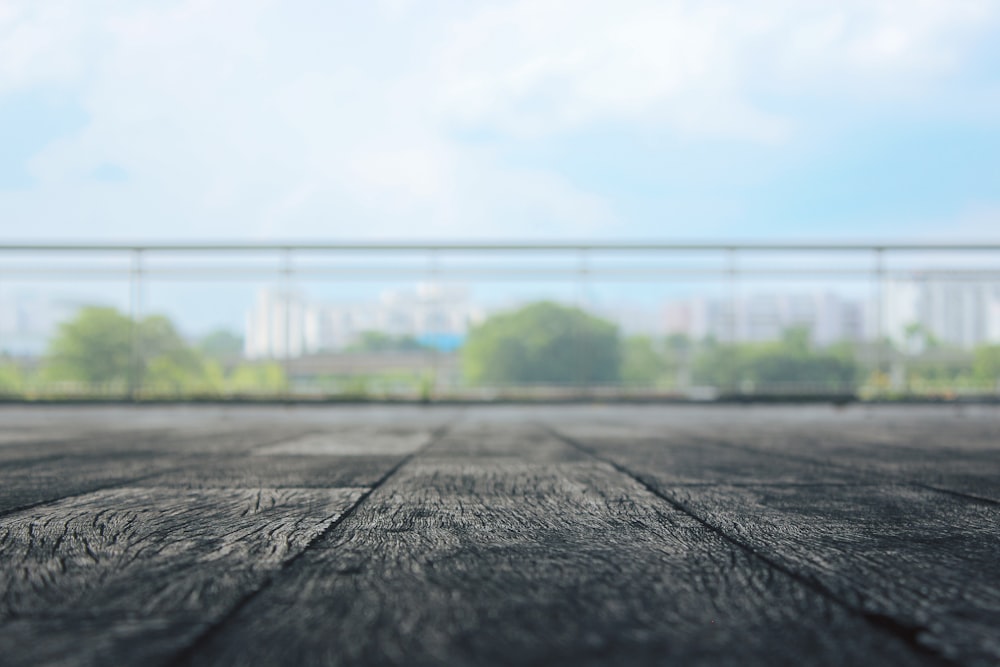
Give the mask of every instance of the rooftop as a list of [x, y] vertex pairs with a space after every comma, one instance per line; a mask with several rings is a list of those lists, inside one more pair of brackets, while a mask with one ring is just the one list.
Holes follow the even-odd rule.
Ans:
[[385, 664], [676, 664], [985, 665], [1000, 662], [1000, 567], [1000, 412], [989, 406], [643, 406], [611, 405], [440, 407], [396, 406], [19, 406], [0, 406], [0, 652], [6, 665]]

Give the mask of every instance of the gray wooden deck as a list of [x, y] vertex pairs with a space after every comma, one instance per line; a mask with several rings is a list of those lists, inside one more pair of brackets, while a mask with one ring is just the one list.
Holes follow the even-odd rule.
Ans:
[[675, 664], [1000, 665], [1000, 412], [989, 407], [548, 407], [34, 408], [0, 407], [0, 663], [7, 665], [202, 665], [231, 664], [482, 665]]

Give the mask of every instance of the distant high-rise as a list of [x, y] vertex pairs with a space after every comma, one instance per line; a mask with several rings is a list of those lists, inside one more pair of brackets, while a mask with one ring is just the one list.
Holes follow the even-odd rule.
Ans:
[[980, 344], [1000, 342], [1000, 282], [954, 280], [944, 275], [927, 272], [909, 278], [886, 281], [882, 314], [882, 333], [895, 342], [906, 342], [909, 331], [916, 325], [943, 343], [967, 349]]
[[467, 291], [462, 288], [426, 283], [411, 291], [397, 290], [383, 292], [377, 301], [341, 303], [308, 302], [301, 294], [267, 290], [261, 291], [246, 318], [245, 353], [248, 358], [282, 358], [342, 349], [357, 340], [363, 332], [376, 331], [394, 336], [409, 336], [432, 342], [462, 337], [467, 333], [469, 326], [482, 318], [482, 312], [470, 304]]
[[682, 333], [697, 340], [711, 337], [719, 341], [747, 342], [777, 340], [789, 328], [800, 326], [809, 330], [812, 339], [816, 344], [825, 345], [843, 340], [861, 340], [865, 334], [864, 310], [860, 301], [845, 298], [832, 293], [781, 294], [765, 293], [745, 295], [732, 299], [721, 297], [695, 297], [666, 304], [664, 315], [665, 333]]

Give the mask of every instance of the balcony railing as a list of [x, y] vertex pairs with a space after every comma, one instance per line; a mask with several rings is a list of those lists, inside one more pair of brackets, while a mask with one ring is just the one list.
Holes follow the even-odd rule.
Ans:
[[[859, 396], [863, 398], [994, 396], [998, 390], [1000, 330], [1000, 244], [840, 243], [502, 243], [314, 243], [0, 244], [0, 394], [15, 399], [106, 398], [138, 400], [208, 398], [321, 399], [675, 398]], [[617, 327], [616, 367], [601, 375], [591, 371], [599, 352], [585, 334], [569, 330], [563, 343], [549, 341], [573, 370], [492, 376], [474, 371], [491, 348], [466, 344], [485, 321], [533, 302], [552, 302], [584, 311]], [[85, 332], [74, 326], [88, 306], [104, 306], [105, 326], [117, 321], [118, 332]], [[220, 327], [244, 338], [240, 348], [215, 349], [195, 339]], [[511, 345], [526, 355], [533, 332], [511, 330]], [[168, 351], [164, 346], [164, 326], [178, 330]]]

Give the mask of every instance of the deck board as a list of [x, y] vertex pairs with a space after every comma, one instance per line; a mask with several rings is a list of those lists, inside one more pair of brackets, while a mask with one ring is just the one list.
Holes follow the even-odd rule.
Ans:
[[990, 665], [1000, 662], [1000, 567], [1000, 413], [989, 408], [634, 406], [411, 407], [22, 409], [0, 406], [0, 657], [8, 665], [282, 664], [399, 665], [495, 664]]
[[[926, 648], [971, 664], [1000, 663], [1000, 644], [995, 631], [1000, 625], [1000, 573], [995, 556], [1000, 552], [1000, 517], [995, 504], [931, 490], [918, 485], [891, 483], [879, 466], [830, 466], [809, 456], [786, 456], [774, 446], [761, 452], [694, 441], [689, 436], [675, 435], [677, 442], [640, 439], [596, 439], [577, 443], [607, 459], [738, 543], [746, 545], [786, 571], [816, 584], [851, 607], [891, 625]], [[698, 462], [705, 456], [705, 477], [697, 483]], [[751, 432], [742, 433], [744, 441], [754, 436]]]
[[[433, 664], [521, 665], [602, 664], [612, 656], [619, 664], [792, 664], [798, 656], [809, 652], [811, 664], [899, 663], [926, 664], [903, 642], [879, 630], [711, 532], [608, 466], [592, 462], [545, 464], [517, 461], [438, 460], [415, 461], [379, 490], [335, 533], [322, 540], [273, 586], [252, 601], [182, 664], [320, 664], [336, 654], [335, 664], [384, 665]], [[848, 645], [835, 637], [852, 636]]]

